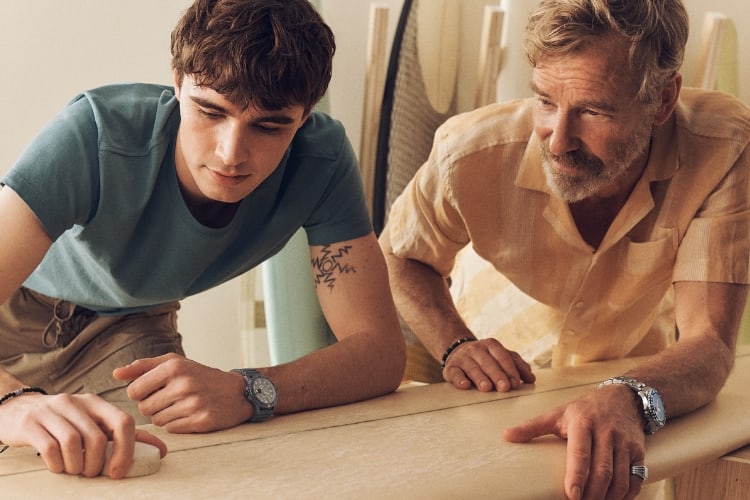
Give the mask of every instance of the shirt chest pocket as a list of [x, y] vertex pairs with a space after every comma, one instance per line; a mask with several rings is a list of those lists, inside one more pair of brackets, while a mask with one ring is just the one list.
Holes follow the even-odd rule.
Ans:
[[636, 242], [628, 239], [618, 248], [616, 262], [617, 271], [622, 275], [631, 287], [642, 288], [642, 292], [646, 293], [648, 289], [654, 286], [671, 283], [678, 248], [677, 233], [676, 229], [662, 229], [654, 240], [643, 242]]

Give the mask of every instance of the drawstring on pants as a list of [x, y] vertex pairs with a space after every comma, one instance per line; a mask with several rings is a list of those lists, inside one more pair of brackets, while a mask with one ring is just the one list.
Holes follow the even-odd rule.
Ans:
[[62, 347], [67, 346], [84, 327], [96, 316], [95, 312], [64, 300], [55, 299], [53, 306], [53, 317], [46, 327], [43, 333], [43, 343], [47, 348]]

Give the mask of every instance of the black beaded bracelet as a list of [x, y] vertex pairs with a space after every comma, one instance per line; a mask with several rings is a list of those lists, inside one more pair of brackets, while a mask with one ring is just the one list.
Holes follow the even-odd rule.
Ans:
[[33, 392], [42, 394], [47, 396], [47, 392], [43, 389], [39, 387], [24, 387], [8, 393], [0, 398], [0, 406], [8, 400], [13, 398], [24, 394]]
[[463, 343], [478, 340], [475, 338], [466, 337], [458, 339], [454, 342], [447, 348], [442, 357], [441, 363], [441, 367], [444, 368], [448, 357], [457, 347]]

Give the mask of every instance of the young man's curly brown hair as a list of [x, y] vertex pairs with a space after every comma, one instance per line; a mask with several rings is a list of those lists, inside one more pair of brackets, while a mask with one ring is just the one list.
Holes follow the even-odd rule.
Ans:
[[228, 98], [231, 102], [244, 107], [251, 103], [268, 111], [299, 104], [309, 112], [325, 93], [331, 77], [333, 55], [335, 51], [334, 35], [308, 0], [196, 0], [179, 21], [171, 35], [172, 66], [182, 79], [185, 75], [191, 75], [197, 85], [208, 87]]

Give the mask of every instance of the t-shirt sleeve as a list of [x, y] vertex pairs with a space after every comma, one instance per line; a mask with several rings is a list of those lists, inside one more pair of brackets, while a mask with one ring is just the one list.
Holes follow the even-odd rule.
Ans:
[[54, 242], [64, 231], [77, 224], [84, 224], [93, 214], [98, 184], [98, 133], [92, 110], [87, 100], [79, 96], [62, 110], [32, 141], [2, 181], [19, 195], [36, 215]]
[[340, 149], [337, 155], [336, 164], [330, 179], [316, 207], [304, 225], [310, 245], [324, 245], [356, 238], [363, 236], [371, 232], [373, 227], [365, 202], [364, 190], [357, 160], [351, 145], [342, 130]]

